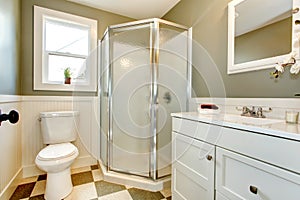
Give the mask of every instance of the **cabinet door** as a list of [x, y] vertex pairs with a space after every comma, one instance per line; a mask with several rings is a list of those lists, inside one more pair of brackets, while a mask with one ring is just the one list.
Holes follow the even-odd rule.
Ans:
[[216, 191], [231, 200], [255, 200], [259, 199], [270, 200], [281, 200], [285, 199], [290, 200], [299, 200], [300, 196], [300, 178], [299, 174], [293, 173], [248, 157], [217, 147], [216, 150]]
[[178, 134], [173, 132], [172, 157], [173, 157], [172, 174], [172, 199], [175, 200], [214, 200], [214, 170], [215, 150], [215, 146], [194, 139], [189, 137]]
[[216, 200], [229, 200], [229, 199], [225, 197], [225, 196], [218, 192], [216, 192]]

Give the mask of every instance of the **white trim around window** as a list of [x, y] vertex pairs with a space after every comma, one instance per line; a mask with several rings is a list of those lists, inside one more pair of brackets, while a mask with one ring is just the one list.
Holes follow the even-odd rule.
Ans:
[[[33, 46], [34, 62], [34, 78], [33, 82], [34, 86], [34, 90], [66, 91], [76, 91], [97, 92], [97, 60], [98, 56], [97, 51], [97, 21], [95, 20], [79, 16], [62, 12], [49, 9], [37, 6], [34, 6], [34, 42]], [[45, 19], [52, 19], [84, 27], [88, 27], [89, 33], [88, 55], [85, 64], [86, 68], [85, 73], [85, 77], [84, 81], [81, 80], [72, 82], [71, 84], [65, 84], [62, 82], [50, 82], [47, 76], [48, 76], [47, 51], [45, 55], [44, 33], [45, 29], [44, 25]]]

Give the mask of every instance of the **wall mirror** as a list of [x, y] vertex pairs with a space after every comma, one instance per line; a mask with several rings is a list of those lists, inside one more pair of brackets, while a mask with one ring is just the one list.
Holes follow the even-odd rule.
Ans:
[[299, 14], [295, 8], [298, 8], [300, 0], [233, 0], [228, 5], [228, 66], [227, 70], [228, 74], [231, 74], [264, 69], [274, 67], [276, 63], [284, 60], [290, 53], [295, 51], [299, 53], [299, 40], [296, 39], [297, 31], [300, 27], [300, 25], [295, 25], [296, 19], [299, 19]]

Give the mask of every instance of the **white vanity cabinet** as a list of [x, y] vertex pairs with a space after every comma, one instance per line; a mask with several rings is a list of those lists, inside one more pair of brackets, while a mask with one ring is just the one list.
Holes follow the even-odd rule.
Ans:
[[172, 173], [172, 200], [191, 200], [195, 199], [200, 200], [255, 200], [259, 199], [268, 200], [300, 200], [300, 141], [293, 139], [284, 138], [270, 135], [268, 128], [264, 132], [253, 132], [253, 127], [249, 127], [249, 130], [240, 129], [236, 126], [230, 128], [231, 124], [224, 122], [212, 122], [195, 117], [185, 117], [173, 115], [173, 133], [172, 154], [173, 158]]
[[172, 154], [173, 159], [172, 172], [172, 199], [177, 200], [197, 200], [201, 199], [206, 200], [214, 200], [214, 172], [215, 166], [214, 162], [215, 158], [215, 146], [209, 144], [190, 137], [182, 134], [173, 132], [172, 136], [173, 141], [172, 148], [173, 149]]

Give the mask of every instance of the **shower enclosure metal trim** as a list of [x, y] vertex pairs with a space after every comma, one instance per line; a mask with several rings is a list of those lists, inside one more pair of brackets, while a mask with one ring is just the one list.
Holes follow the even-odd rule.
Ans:
[[186, 109], [187, 111], [189, 110], [189, 106], [190, 100], [192, 97], [192, 50], [193, 42], [192, 37], [193, 39], [192, 30], [193, 28], [191, 27], [189, 28], [188, 29], [188, 37], [187, 48], [188, 46], [187, 53], [187, 72], [188, 78], [187, 76], [188, 81], [187, 90], [187, 99], [186, 105], [187, 105]]
[[[108, 29], [113, 29], [122, 28], [130, 26], [146, 24], [153, 23], [160, 23], [172, 26], [178, 28], [186, 30], [188, 30], [188, 27], [165, 20], [157, 18], [151, 18], [149, 19], [141, 20], [125, 23], [114, 25], [109, 26]], [[104, 34], [105, 36], [105, 33]]]
[[[157, 113], [156, 111], [156, 107], [158, 103], [157, 97], [158, 93], [157, 83], [158, 63], [158, 57], [159, 37], [158, 28], [159, 30], [159, 25], [157, 21], [154, 21], [154, 23], [152, 23], [150, 34], [150, 45], [151, 51], [150, 55], [151, 69], [151, 90], [150, 88], [151, 94], [151, 120], [150, 118], [151, 123], [152, 139], [150, 145], [150, 149], [152, 150], [150, 154], [150, 177], [152, 177], [155, 181], [157, 178], [157, 161], [156, 154], [157, 146], [156, 139], [157, 139], [156, 135], [157, 129], [156, 131], [157, 124], [156, 117]], [[154, 44], [154, 46], [151, 45]]]
[[184, 26], [175, 23], [160, 19], [155, 18], [149, 19], [136, 21], [132, 22], [109, 26], [106, 30], [102, 39], [107, 35], [109, 43], [107, 43], [109, 51], [108, 56], [109, 65], [107, 70], [108, 76], [108, 118], [109, 116], [108, 125], [108, 129], [107, 156], [107, 170], [117, 171], [119, 172], [131, 174], [138, 175], [133, 172], [120, 169], [116, 169], [112, 170], [111, 168], [113, 160], [112, 156], [113, 148], [113, 111], [112, 94], [113, 72], [112, 68], [111, 47], [113, 46], [111, 42], [112, 33], [111, 30], [116, 30], [123, 31], [127, 29], [135, 29], [134, 25], [135, 26], [140, 26], [148, 24], [150, 28], [150, 52], [151, 80], [150, 91], [151, 95], [150, 104], [150, 122], [151, 132], [150, 149], [149, 176], [154, 180], [158, 180], [157, 143], [157, 119], [158, 93], [158, 85], [157, 81], [158, 73], [159, 50], [160, 34], [159, 36], [160, 23], [174, 27], [182, 30], [187, 31], [187, 39], [188, 37], [187, 46], [187, 79], [188, 83], [187, 86], [186, 109], [188, 109], [190, 94], [191, 96], [191, 46], [190, 42], [191, 38], [191, 30]]

